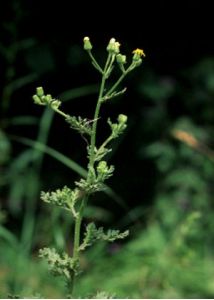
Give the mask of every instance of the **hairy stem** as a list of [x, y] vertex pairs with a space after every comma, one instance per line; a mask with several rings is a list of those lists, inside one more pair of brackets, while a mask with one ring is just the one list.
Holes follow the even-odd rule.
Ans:
[[107, 97], [111, 95], [111, 92], [112, 94], [115, 90], [123, 80], [128, 73], [133, 69], [134, 64], [133, 63], [125, 70], [124, 71], [117, 81], [115, 83], [104, 96], [105, 97]]
[[[106, 72], [110, 61], [111, 55], [108, 55], [108, 56], [102, 76], [102, 80], [101, 82], [99, 94], [95, 110], [94, 116], [94, 120], [92, 128], [92, 132], [90, 144], [91, 150], [91, 154], [89, 160], [89, 162], [87, 180], [88, 182], [90, 179], [90, 171], [93, 167], [94, 169], [95, 155], [96, 136], [97, 128], [97, 124], [99, 116], [99, 114], [102, 102], [102, 99], [105, 87], [106, 76]], [[85, 206], [89, 196], [85, 196], [82, 200], [79, 212], [77, 217], [75, 221], [74, 238], [73, 255], [73, 259], [77, 261], [78, 263], [79, 259], [79, 254], [80, 236], [80, 232], [83, 215]], [[72, 295], [74, 287], [75, 279], [75, 274], [74, 271], [71, 275], [71, 278], [70, 291]], [[64, 114], [60, 110], [56, 109], [57, 113]]]
[[87, 201], [88, 196], [84, 196], [81, 203], [80, 209], [75, 222], [75, 236], [74, 240], [73, 257], [74, 259], [78, 259], [79, 257], [79, 253], [80, 237], [81, 221], [82, 221], [84, 209]]
[[99, 148], [97, 152], [98, 153], [102, 152], [102, 151], [107, 145], [109, 143], [112, 141], [113, 137], [111, 134], [103, 143]]
[[110, 95], [111, 93], [115, 91], [115, 90], [122, 81], [127, 74], [127, 72], [123, 73], [117, 81], [110, 89], [106, 94], [105, 97], [111, 96]]
[[109, 54], [106, 62], [102, 77], [98, 99], [96, 107], [94, 116], [94, 120], [92, 128], [92, 132], [91, 139], [90, 143], [91, 153], [89, 161], [89, 171], [87, 179], [88, 181], [90, 178], [90, 170], [94, 167], [95, 155], [96, 138], [97, 128], [97, 124], [99, 116], [100, 108], [101, 108], [102, 100], [104, 92], [106, 79], [106, 73], [110, 63], [111, 55]]
[[[79, 255], [80, 237], [81, 223], [82, 221], [84, 209], [87, 202], [88, 196], [86, 196], [82, 198], [82, 203], [81, 201], [80, 209], [77, 216], [75, 220], [74, 238], [73, 254], [73, 258], [78, 264], [79, 260]], [[70, 291], [72, 296], [75, 280], [75, 272], [73, 271], [71, 275]]]
[[[96, 136], [97, 132], [97, 127], [99, 116], [101, 105], [102, 105], [105, 88], [106, 79], [107, 79], [109, 71], [110, 70], [114, 60], [114, 57], [112, 57], [112, 54], [109, 54], [102, 74], [102, 78], [100, 87], [99, 94], [95, 110], [92, 128], [92, 131], [90, 143], [90, 148], [91, 150], [89, 159], [87, 179], [88, 183], [91, 179], [91, 172], [94, 168], [95, 158]], [[83, 197], [78, 214], [75, 221], [74, 238], [73, 255], [73, 259], [78, 262], [79, 260], [80, 233], [82, 220], [85, 207], [88, 199], [88, 195]], [[127, 69], [107, 93], [106, 95], [109, 96], [113, 92], [128, 73], [128, 69]], [[70, 290], [72, 294], [73, 292], [75, 280], [75, 274], [74, 271], [71, 275], [71, 279]], [[104, 147], [111, 141], [112, 137], [109, 137], [101, 146], [102, 149]], [[88, 52], [93, 62], [98, 65], [98, 69], [101, 69], [90, 52]], [[60, 114], [66, 116], [63, 112], [58, 109], [54, 109]]]
[[89, 49], [88, 53], [92, 61], [92, 62], [97, 70], [102, 74], [103, 74], [103, 71], [99, 64], [98, 64], [91, 51]]
[[101, 84], [99, 96], [95, 111], [93, 124], [92, 128], [91, 143], [90, 141], [91, 153], [89, 163], [89, 170], [94, 167], [95, 155], [96, 136], [97, 130], [97, 126], [99, 115], [100, 110], [102, 102], [101, 100], [103, 95], [105, 83], [105, 76], [104, 74], [102, 78], [102, 82]]

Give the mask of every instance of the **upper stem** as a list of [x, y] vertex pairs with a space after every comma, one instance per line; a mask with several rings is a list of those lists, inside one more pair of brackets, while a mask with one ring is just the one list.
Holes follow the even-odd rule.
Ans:
[[112, 135], [110, 135], [103, 143], [99, 148], [98, 151], [98, 153], [102, 151], [100, 150], [103, 150], [108, 143], [113, 139]]
[[127, 72], [128, 71], [124, 72], [116, 82], [110, 89], [106, 94], [105, 97], [109, 96], [117, 87], [122, 81], [127, 74]]
[[104, 97], [106, 97], [110, 96], [111, 93], [115, 91], [115, 90], [125, 77], [133, 68], [133, 63], [131, 63], [131, 65], [125, 70], [124, 71], [117, 81], [116, 82], [109, 90]]
[[[95, 151], [96, 141], [97, 125], [99, 117], [99, 114], [102, 102], [105, 86], [106, 79], [113, 62], [112, 54], [109, 53], [104, 69], [102, 73], [102, 79], [100, 87], [99, 94], [95, 110], [92, 128], [92, 131], [90, 143], [90, 155], [88, 169], [87, 181], [91, 180], [90, 179], [91, 171], [94, 167], [95, 159]], [[88, 199], [88, 194], [82, 198], [82, 200], [79, 211], [75, 221], [74, 239], [73, 254], [73, 259], [78, 261], [79, 259], [80, 234], [82, 220], [85, 206]], [[125, 77], [129, 70], [127, 69], [107, 93], [106, 96], [109, 96], [116, 88]], [[74, 275], [74, 271], [71, 275], [71, 293], [73, 292], [75, 273]], [[97, 64], [98, 70], [100, 67], [89, 50], [89, 54], [93, 62]], [[109, 137], [101, 146], [101, 148], [106, 146], [105, 145], [113, 138]], [[68, 116], [60, 110], [56, 109], [54, 110], [65, 117]]]
[[91, 51], [90, 49], [88, 52], [88, 53], [92, 61], [92, 62], [97, 70], [102, 74], [103, 74], [103, 71], [99, 64], [98, 64]]
[[[92, 128], [92, 132], [90, 144], [91, 149], [91, 153], [89, 161], [89, 169], [87, 179], [88, 181], [90, 178], [90, 168], [94, 168], [95, 154], [96, 135], [97, 127], [97, 123], [99, 116], [100, 109], [105, 86], [106, 76], [106, 71], [109, 64], [110, 59], [110, 55], [108, 55], [108, 56], [102, 77], [102, 79], [98, 98], [94, 116], [94, 120]], [[79, 259], [79, 254], [80, 236], [81, 224], [83, 216], [85, 206], [88, 199], [88, 195], [82, 198], [82, 200], [79, 211], [77, 217], [75, 221], [74, 238], [73, 255], [73, 259], [78, 261]], [[71, 295], [73, 292], [75, 276], [74, 271], [71, 275]], [[55, 110], [62, 115], [64, 115], [64, 113], [57, 109]]]
[[[92, 128], [91, 143], [90, 142], [91, 149], [91, 153], [89, 163], [89, 170], [87, 178], [88, 181], [90, 177], [90, 168], [93, 168], [95, 159], [95, 150], [94, 152], [96, 140], [97, 123], [99, 115], [100, 108], [102, 102], [101, 101], [103, 94], [104, 90], [105, 82], [106, 79], [104, 74], [103, 73], [100, 89], [99, 95], [96, 107], [94, 116], [94, 120]], [[73, 259], [75, 260], [79, 260], [79, 253], [80, 237], [81, 221], [82, 223], [83, 214], [86, 202], [87, 202], [87, 198], [85, 196], [82, 200], [79, 212], [77, 217], [75, 221], [74, 238], [73, 255]], [[75, 276], [74, 271], [71, 276], [71, 295], [73, 292]]]
[[[93, 168], [95, 159], [95, 148], [96, 142], [97, 124], [100, 110], [102, 102], [103, 95], [105, 86], [106, 78], [106, 73], [108, 69], [111, 57], [111, 54], [109, 54], [107, 59], [106, 62], [102, 77], [99, 94], [95, 111], [93, 123], [92, 128], [92, 132], [90, 145], [91, 151], [89, 162], [89, 169]], [[89, 180], [90, 176], [90, 172], [89, 171], [87, 180]]]
[[93, 124], [92, 129], [91, 141], [90, 145], [91, 149], [91, 153], [89, 163], [89, 168], [92, 168], [94, 166], [95, 156], [95, 151], [96, 138], [97, 124], [100, 110], [102, 101], [101, 101], [103, 94], [105, 82], [105, 78], [104, 74], [102, 78], [102, 82], [101, 84], [99, 96], [95, 111]]

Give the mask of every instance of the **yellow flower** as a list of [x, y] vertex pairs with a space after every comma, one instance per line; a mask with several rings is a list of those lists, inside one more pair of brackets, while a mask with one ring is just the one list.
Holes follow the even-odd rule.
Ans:
[[138, 48], [136, 49], [131, 53], [135, 54], [140, 57], [143, 56], [145, 57], [146, 56], [143, 50]]

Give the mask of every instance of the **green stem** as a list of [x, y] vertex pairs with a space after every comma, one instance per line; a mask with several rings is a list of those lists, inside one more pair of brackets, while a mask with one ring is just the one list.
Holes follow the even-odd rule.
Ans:
[[69, 115], [64, 113], [64, 112], [57, 108], [54, 108], [52, 107], [53, 110], [64, 117], [65, 118], [69, 117]]
[[108, 143], [113, 139], [112, 135], [110, 135], [103, 143], [99, 148], [97, 152], [98, 153], [102, 151], [100, 150], [103, 150]]
[[88, 49], [88, 53], [92, 61], [92, 63], [93, 63], [95, 68], [102, 74], [103, 74], [103, 71], [99, 64], [98, 64], [91, 51], [89, 50]]
[[[98, 98], [94, 116], [94, 120], [92, 128], [92, 132], [90, 144], [91, 149], [91, 153], [89, 161], [89, 169], [87, 177], [87, 181], [91, 180], [90, 179], [90, 169], [94, 167], [95, 155], [96, 134], [97, 128], [97, 123], [102, 102], [102, 99], [104, 91], [106, 78], [106, 71], [110, 61], [111, 55], [108, 55], [108, 56], [104, 70], [102, 74], [102, 79]], [[77, 261], [78, 263], [79, 259], [80, 234], [81, 224], [83, 216], [84, 210], [87, 200], [88, 196], [85, 196], [82, 200], [80, 207], [80, 209], [77, 217], [75, 221], [74, 238], [73, 255], [73, 259]], [[73, 293], [75, 280], [75, 274], [73, 271], [71, 275], [70, 290], [71, 294]], [[55, 109], [55, 111], [62, 115], [64, 115], [64, 113], [58, 109]], [[89, 54], [93, 61], [94, 61], [93, 55], [92, 55], [90, 51], [89, 50]]]
[[95, 111], [93, 124], [92, 129], [91, 141], [90, 143], [91, 153], [89, 163], [89, 169], [92, 168], [93, 168], [95, 159], [95, 151], [96, 138], [97, 124], [100, 110], [102, 102], [101, 100], [103, 95], [104, 88], [105, 82], [105, 76], [103, 76], [98, 100]]
[[75, 235], [74, 240], [73, 257], [74, 259], [78, 259], [79, 255], [80, 236], [81, 223], [83, 216], [84, 209], [87, 201], [87, 197], [85, 196], [82, 200], [79, 212], [76, 219], [75, 224]]
[[[102, 79], [100, 87], [99, 94], [95, 110], [92, 128], [92, 133], [90, 142], [90, 146], [91, 152], [89, 160], [87, 180], [88, 182], [90, 179], [91, 173], [90, 171], [94, 168], [95, 158], [96, 135], [97, 133], [97, 125], [99, 117], [99, 114], [102, 102], [105, 86], [106, 81], [109, 69], [113, 63], [112, 54], [109, 53], [104, 69], [102, 73]], [[73, 255], [73, 259], [78, 262], [79, 260], [80, 233], [81, 227], [82, 218], [83, 218], [84, 209], [88, 199], [88, 195], [83, 197], [78, 214], [75, 221], [74, 238]], [[128, 72], [128, 68], [127, 71], [124, 73], [122, 75], [109, 91], [107, 94], [108, 95], [112, 93], [123, 79]], [[71, 275], [71, 293], [73, 293], [74, 286], [75, 280], [75, 274], [74, 271]], [[94, 63], [97, 64], [97, 63], [90, 51], [89, 50], [89, 55]], [[58, 109], [54, 109], [55, 111], [64, 116], [68, 116]], [[110, 136], [102, 145], [101, 147], [103, 147], [111, 140]], [[100, 69], [99, 65], [98, 66]]]
[[127, 74], [127, 70], [126, 72], [122, 74], [118, 80], [116, 82], [110, 89], [106, 94], [104, 97], [106, 97], [110, 96], [111, 93], [115, 91], [115, 90], [122, 81]]
[[[82, 221], [84, 209], [87, 202], [88, 196], [86, 196], [82, 198], [82, 203], [81, 201], [80, 209], [77, 216], [75, 220], [74, 239], [73, 253], [73, 257], [74, 261], [79, 262], [79, 255], [80, 237], [81, 223]], [[75, 279], [75, 272], [73, 271], [71, 275], [71, 279], [70, 288], [71, 295], [73, 294]]]
[[111, 93], [115, 91], [115, 90], [125, 77], [133, 68], [133, 63], [131, 63], [131, 65], [126, 69], [128, 70], [124, 70], [124, 72], [122, 74], [116, 82], [109, 90], [104, 96], [105, 97], [111, 96], [110, 95]]
[[[96, 142], [97, 124], [100, 110], [102, 102], [103, 95], [105, 87], [106, 77], [106, 73], [108, 69], [111, 58], [111, 54], [109, 54], [107, 59], [103, 73], [102, 78], [99, 94], [97, 103], [94, 116], [94, 120], [92, 128], [92, 132], [91, 139], [90, 143], [91, 153], [89, 161], [89, 170], [92, 169], [93, 169], [94, 165], [95, 157], [95, 148]], [[88, 180], [90, 179], [90, 173], [89, 171], [87, 181]]]

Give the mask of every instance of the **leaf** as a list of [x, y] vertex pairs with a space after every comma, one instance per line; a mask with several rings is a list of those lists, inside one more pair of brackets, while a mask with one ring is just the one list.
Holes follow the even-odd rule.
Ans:
[[79, 116], [80, 117], [71, 116], [67, 116], [69, 117], [65, 118], [66, 122], [68, 122], [72, 129], [76, 130], [77, 131], [82, 135], [82, 134], [86, 134], [90, 136], [92, 133], [92, 129], [90, 124], [91, 122], [87, 119], [83, 119]]
[[126, 231], [121, 233], [119, 230], [108, 230], [107, 233], [104, 233], [103, 227], [97, 228], [96, 229], [96, 225], [93, 223], [89, 223], [86, 228], [85, 236], [82, 244], [80, 245], [79, 250], [82, 251], [84, 250], [98, 240], [102, 240], [112, 242], [118, 239], [123, 239], [129, 235], [129, 231], [127, 229]]
[[112, 242], [118, 239], [123, 239], [129, 235], [129, 230], [127, 230], [121, 233], [119, 230], [111, 230], [109, 229], [106, 234], [103, 234], [102, 239], [107, 241]]
[[86, 228], [85, 237], [82, 244], [80, 245], [79, 249], [80, 251], [84, 250], [88, 247], [92, 245], [96, 240], [100, 239], [100, 237], [103, 233], [103, 229], [101, 228], [97, 229], [95, 224], [93, 223], [89, 223]]
[[18, 244], [18, 242], [15, 235], [14, 235], [8, 230], [4, 227], [0, 225], [0, 238], [6, 240], [6, 242], [8, 242], [11, 246], [16, 247]]
[[64, 252], [61, 254], [57, 253], [56, 249], [52, 248], [44, 248], [39, 250], [39, 257], [43, 258], [47, 261], [49, 268], [49, 269], [54, 276], [65, 276], [66, 280], [70, 280], [73, 271], [76, 275], [78, 272], [79, 266], [77, 262], [77, 261], [72, 258], [71, 258]]
[[13, 92], [28, 84], [32, 82], [36, 79], [37, 79], [38, 75], [36, 73], [32, 73], [30, 74], [29, 74], [25, 76], [18, 78], [11, 82], [6, 86], [5, 87], [6, 90], [11, 90], [9, 91]]
[[78, 174], [84, 177], [86, 177], [87, 173], [87, 171], [78, 164], [66, 156], [54, 149], [44, 144], [37, 141], [32, 140], [24, 137], [12, 136], [11, 137], [12, 139], [17, 141], [34, 148], [42, 152], [44, 152], [51, 156], [65, 165], [74, 171]]
[[[85, 178], [86, 178], [87, 174], [87, 171], [82, 167], [74, 161], [56, 150], [40, 142], [36, 141], [23, 137], [18, 136], [10, 135], [10, 138], [16, 141], [29, 146], [47, 154], [59, 161], [66, 166], [74, 171], [81, 176]], [[130, 208], [128, 206], [123, 200], [121, 197], [116, 194], [114, 190], [111, 189], [111, 188], [104, 184], [103, 186], [104, 188], [104, 192], [117, 202], [125, 211], [129, 211]]]
[[63, 207], [65, 209], [71, 211], [74, 217], [76, 218], [78, 214], [77, 213], [75, 210], [75, 205], [80, 196], [79, 194], [79, 190], [77, 188], [73, 190], [72, 190], [66, 186], [64, 186], [62, 190], [58, 189], [54, 192], [41, 192], [41, 199], [45, 202], [56, 205], [57, 206]]

